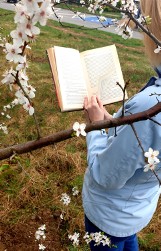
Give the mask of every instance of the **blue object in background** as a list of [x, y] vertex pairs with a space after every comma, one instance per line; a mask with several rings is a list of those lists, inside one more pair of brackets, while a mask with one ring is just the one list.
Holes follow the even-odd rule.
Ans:
[[[94, 16], [90, 16], [92, 17], [85, 17], [85, 21], [94, 22], [95, 23], [99, 23], [100, 22], [99, 19], [96, 17]], [[100, 23], [102, 23], [104, 25], [112, 25], [113, 23], [112, 18], [106, 18], [106, 21]]]

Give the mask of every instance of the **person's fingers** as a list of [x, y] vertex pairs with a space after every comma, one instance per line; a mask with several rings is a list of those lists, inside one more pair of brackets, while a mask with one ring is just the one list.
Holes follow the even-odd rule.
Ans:
[[83, 103], [84, 109], [87, 109], [88, 103], [88, 98], [87, 95], [84, 99], [84, 105]]
[[91, 121], [89, 117], [89, 115], [87, 110], [84, 110], [84, 117], [87, 123], [91, 123]]
[[91, 105], [94, 106], [98, 105], [97, 102], [97, 100], [96, 95], [92, 95], [91, 98]]
[[89, 100], [88, 102], [88, 97], [85, 97], [84, 100], [84, 105], [83, 103], [84, 111], [84, 115], [87, 122], [88, 123], [90, 123], [91, 122], [89, 117], [88, 110]]
[[102, 101], [96, 96], [96, 99], [98, 104], [101, 109], [104, 109]]

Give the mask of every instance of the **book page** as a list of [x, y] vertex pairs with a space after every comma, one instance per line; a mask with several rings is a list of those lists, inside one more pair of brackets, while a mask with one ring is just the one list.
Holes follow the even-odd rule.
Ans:
[[58, 76], [61, 93], [63, 105], [62, 110], [65, 111], [71, 110], [82, 109], [83, 107], [84, 97], [87, 96], [87, 89], [85, 80], [83, 74], [79, 51], [78, 51], [74, 49], [55, 46], [54, 47], [55, 55], [57, 67]]
[[[117, 53], [115, 45], [111, 45], [111, 46], [104, 47], [87, 51], [82, 53], [81, 54], [82, 63], [84, 68], [84, 71], [86, 71], [86, 77], [88, 80], [88, 86], [90, 95], [95, 95], [99, 96], [103, 103], [103, 104], [107, 104], [119, 101], [123, 99], [123, 93], [121, 89], [117, 84], [118, 81], [120, 85], [124, 86], [124, 82], [122, 73]], [[126, 93], [126, 97], [127, 99], [127, 95]]]

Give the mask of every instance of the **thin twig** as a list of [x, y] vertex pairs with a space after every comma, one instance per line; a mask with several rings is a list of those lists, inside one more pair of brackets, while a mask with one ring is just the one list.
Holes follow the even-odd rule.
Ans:
[[160, 126], [161, 126], [161, 123], [160, 123], [152, 118], [149, 118], [149, 120], [150, 120], [156, 124]]
[[85, 21], [85, 19], [79, 14], [77, 13], [79, 12], [72, 10], [68, 5], [66, 1], [65, 3], [66, 7], [75, 14], [82, 20]]
[[146, 28], [134, 17], [132, 13], [130, 13], [127, 9], [125, 10], [121, 9], [120, 11], [120, 9], [116, 7], [111, 5], [112, 4], [106, 3], [102, 5], [107, 6], [119, 12], [123, 13], [129, 17], [130, 19], [131, 20], [145, 33], [158, 45], [161, 46], [161, 41], [160, 41], [150, 32], [148, 28]]
[[114, 137], [118, 136], [117, 135], [117, 127], [115, 127], [114, 130]]
[[153, 93], [148, 96], [161, 96], [161, 94]]
[[[132, 129], [135, 135], [140, 147], [141, 147], [141, 149], [144, 155], [145, 152], [143, 148], [142, 144], [138, 136], [135, 128], [133, 124], [131, 124]], [[161, 185], [161, 181], [159, 177], [155, 171], [155, 170], [150, 169], [153, 173], [157, 179], [159, 183], [159, 185]]]
[[[62, 22], [61, 22], [59, 17], [55, 11], [54, 9], [55, 5], [55, 4], [51, 7], [53, 12], [55, 16], [58, 20], [59, 24], [63, 27], [69, 28], [73, 28], [73, 26], [67, 25]], [[102, 26], [94, 28], [90, 28], [93, 30], [97, 30], [102, 28], [106, 28], [110, 26], [108, 24], [108, 26], [103, 24], [100, 20], [98, 16], [97, 18], [99, 19], [99, 22]], [[61, 5], [63, 2], [69, 10], [75, 14], [77, 14], [77, 12], [72, 10], [69, 6], [68, 6], [66, 1], [62, 2], [61, 1]], [[78, 25], [80, 26], [74, 27], [77, 29], [86, 30], [89, 28], [84, 27], [86, 26], [80, 25], [82, 26]], [[79, 14], [77, 16], [83, 21], [87, 21]]]
[[134, 133], [136, 138], [143, 153], [144, 155], [145, 152], [143, 148], [142, 144], [138, 136], [135, 128], [133, 124], [130, 124], [131, 127]]
[[161, 185], [161, 181], [158, 175], [155, 171], [156, 170], [151, 170], [154, 174], [159, 182], [160, 187]]
[[[129, 12], [128, 9], [124, 10], [125, 9], [119, 9], [118, 7], [114, 6], [109, 3], [103, 3], [102, 6], [107, 6], [114, 10], [118, 12], [123, 13], [129, 17], [130, 21], [132, 20], [137, 26], [138, 27], [152, 39], [157, 45], [161, 46], [161, 41], [160, 41], [149, 31], [148, 26], [146, 29], [133, 15], [133, 13]], [[52, 9], [55, 15], [58, 19], [59, 20], [59, 17], [55, 14], [54, 7], [56, 5], [55, 3], [52, 7]], [[89, 5], [86, 4], [82, 4], [86, 7]], [[59, 21], [62, 26], [63, 26], [67, 27], [64, 25]], [[64, 1], [60, 3], [65, 3], [66, 5], [66, 1]], [[98, 3], [101, 4], [101, 3], [102, 2]]]
[[122, 115], [121, 115], [123, 118], [125, 111], [124, 112], [125, 104], [125, 97], [127, 85], [129, 84], [129, 79], [125, 84], [125, 85], [123, 88], [119, 83], [119, 82], [116, 83], [121, 89], [123, 93], [122, 107]]

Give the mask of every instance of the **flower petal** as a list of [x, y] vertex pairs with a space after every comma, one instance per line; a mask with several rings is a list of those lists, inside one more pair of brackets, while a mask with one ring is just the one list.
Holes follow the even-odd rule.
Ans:
[[80, 128], [80, 126], [78, 122], [75, 122], [73, 125], [73, 130], [76, 131]]

